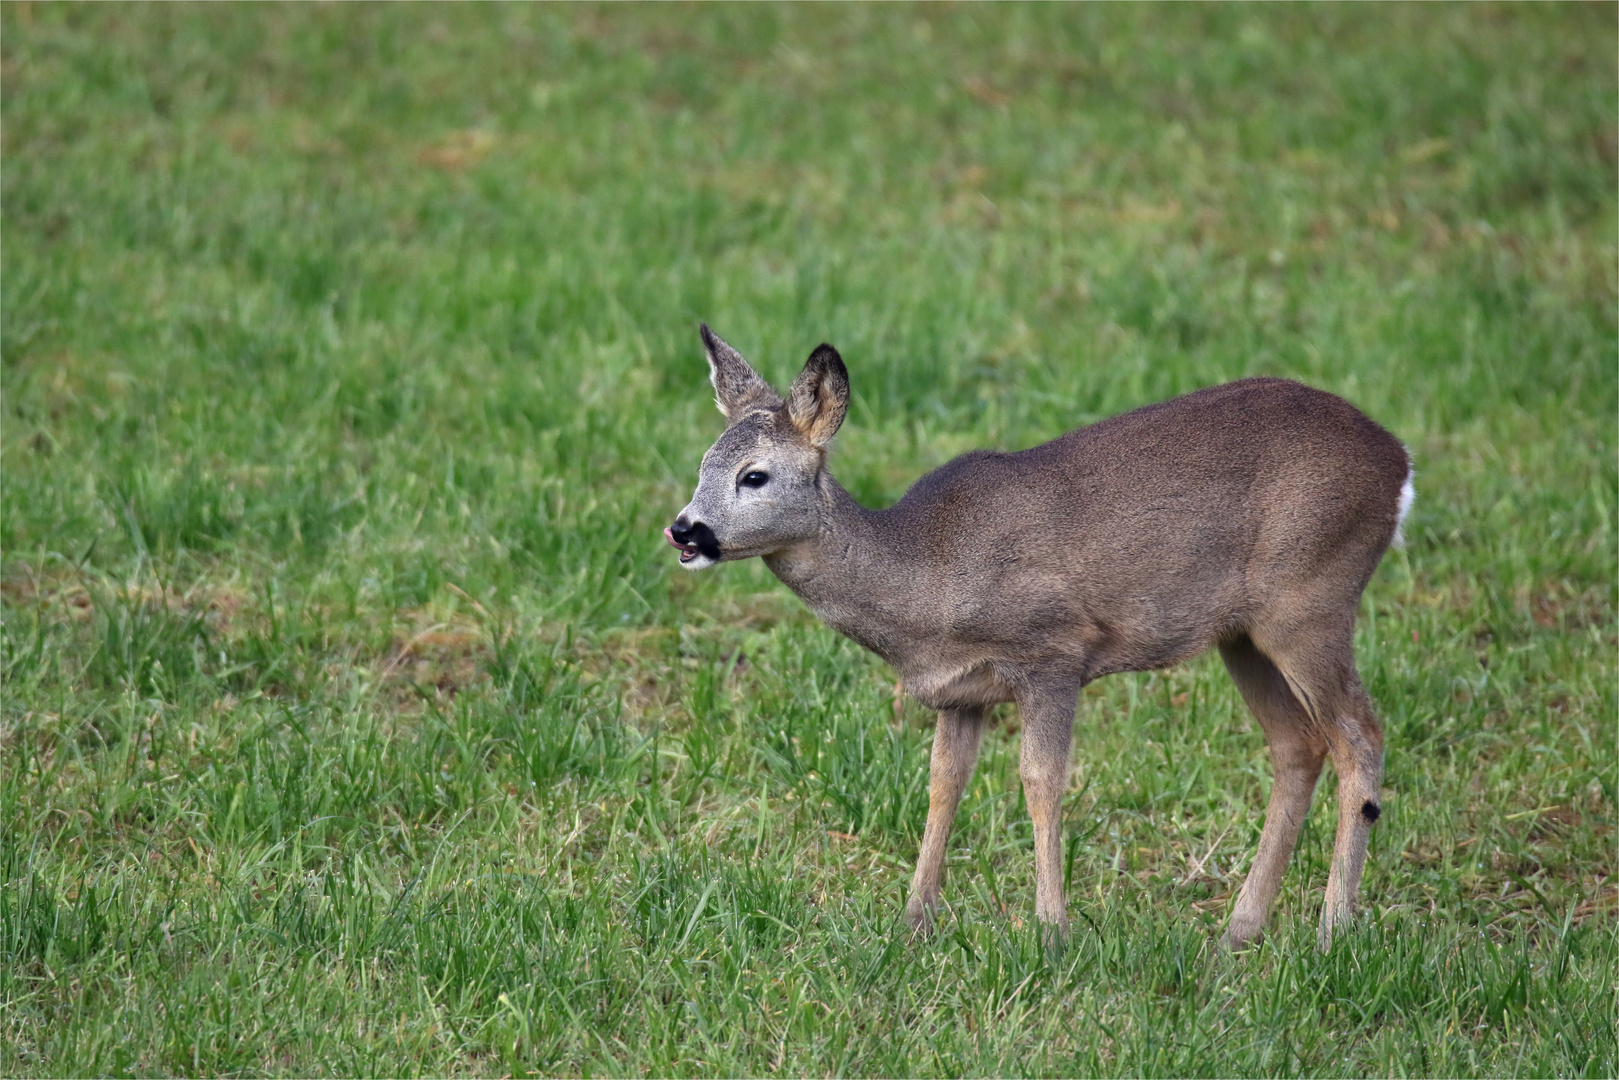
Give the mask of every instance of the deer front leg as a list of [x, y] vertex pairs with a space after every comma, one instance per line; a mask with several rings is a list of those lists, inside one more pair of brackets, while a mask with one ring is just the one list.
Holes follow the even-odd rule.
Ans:
[[1067, 938], [1067, 920], [1061, 860], [1062, 844], [1062, 798], [1068, 784], [1070, 751], [1077, 690], [1065, 689], [1019, 698], [1023, 722], [1020, 764], [1020, 775], [1034, 830], [1036, 869], [1036, 917], [1043, 926], [1048, 944], [1057, 944]]
[[913, 927], [922, 930], [931, 924], [933, 912], [939, 901], [947, 843], [961, 795], [976, 765], [986, 713], [983, 709], [942, 710], [938, 716], [930, 766], [929, 809], [906, 914]]

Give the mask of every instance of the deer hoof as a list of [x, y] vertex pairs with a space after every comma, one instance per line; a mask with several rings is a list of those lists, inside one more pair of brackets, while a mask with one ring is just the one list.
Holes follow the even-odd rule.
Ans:
[[930, 933], [934, 927], [936, 902], [932, 903], [924, 902], [920, 896], [913, 895], [908, 901], [906, 911], [906, 918], [914, 932], [925, 934]]
[[1243, 952], [1256, 947], [1262, 942], [1264, 935], [1263, 927], [1244, 927], [1230, 926], [1220, 939], [1222, 948], [1231, 953]]
[[1040, 943], [1048, 958], [1054, 962], [1060, 960], [1066, 950], [1069, 937], [1069, 928], [1066, 918], [1060, 921], [1040, 919], [1037, 924]]

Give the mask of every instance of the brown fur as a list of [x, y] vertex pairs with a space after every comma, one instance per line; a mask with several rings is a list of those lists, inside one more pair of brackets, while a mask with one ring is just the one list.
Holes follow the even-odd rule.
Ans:
[[[842, 361], [829, 346], [819, 347], [785, 403], [705, 326], [714, 383], [731, 426], [705, 457], [697, 493], [669, 533], [692, 557], [692, 536], [710, 537], [723, 559], [757, 555], [829, 625], [884, 657], [921, 702], [941, 712], [933, 750], [930, 807], [908, 913], [921, 926], [938, 903], [946, 841], [961, 792], [973, 770], [988, 706], [1015, 700], [1023, 717], [1021, 772], [1036, 835], [1036, 917], [1060, 931], [1067, 927], [1061, 884], [1061, 798], [1067, 786], [1072, 725], [1078, 689], [1103, 674], [1165, 667], [1216, 647], [1267, 735], [1277, 775], [1258, 852], [1227, 929], [1226, 943], [1241, 946], [1258, 938], [1308, 808], [1322, 761], [1330, 752], [1340, 777], [1338, 835], [1321, 924], [1322, 946], [1353, 914], [1370, 826], [1376, 818], [1382, 765], [1382, 733], [1356, 672], [1351, 645], [1359, 596], [1395, 534], [1411, 467], [1403, 445], [1343, 399], [1290, 381], [1260, 377], [1217, 386], [1106, 420], [1020, 453], [973, 451], [924, 476], [891, 508], [874, 512], [858, 505], [826, 471], [824, 449], [845, 412], [849, 385]], [[749, 472], [770, 477], [757, 490], [740, 482]]]

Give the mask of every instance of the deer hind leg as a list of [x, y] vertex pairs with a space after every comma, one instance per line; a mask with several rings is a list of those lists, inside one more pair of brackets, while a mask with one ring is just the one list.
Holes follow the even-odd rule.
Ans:
[[1258, 850], [1249, 874], [1240, 891], [1222, 943], [1231, 949], [1241, 949], [1259, 940], [1308, 813], [1326, 750], [1325, 743], [1313, 732], [1309, 716], [1278, 669], [1246, 636], [1220, 645], [1221, 655], [1236, 685], [1265, 732], [1275, 775]]
[[1312, 720], [1311, 727], [1325, 742], [1338, 775], [1339, 821], [1318, 936], [1321, 949], [1329, 948], [1335, 929], [1349, 925], [1354, 915], [1371, 829], [1381, 813], [1380, 794], [1383, 766], [1383, 733], [1358, 676], [1352, 656], [1352, 622], [1320, 635], [1296, 634], [1286, 645], [1268, 650]]
[[1020, 756], [1020, 777], [1034, 829], [1036, 865], [1036, 918], [1042, 925], [1048, 945], [1066, 939], [1068, 922], [1063, 888], [1062, 853], [1062, 799], [1068, 784], [1072, 735], [1077, 695], [1076, 688], [1060, 688], [1041, 693], [1032, 693], [1018, 698], [1023, 725]]
[[1339, 818], [1333, 858], [1319, 930], [1319, 945], [1325, 951], [1330, 945], [1335, 929], [1349, 926], [1355, 911], [1372, 826], [1381, 815], [1380, 794], [1383, 766], [1383, 733], [1368, 698], [1350, 660], [1347, 683], [1339, 703], [1338, 723], [1328, 730], [1334, 765], [1339, 777]]
[[961, 795], [975, 768], [987, 713], [982, 709], [942, 710], [938, 717], [930, 764], [929, 810], [907, 908], [907, 918], [918, 930], [929, 926], [940, 895], [947, 844]]

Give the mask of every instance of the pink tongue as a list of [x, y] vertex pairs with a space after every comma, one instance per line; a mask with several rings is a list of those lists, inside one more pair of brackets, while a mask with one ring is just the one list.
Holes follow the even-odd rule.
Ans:
[[688, 560], [697, 556], [699, 552], [696, 544], [682, 544], [675, 540], [671, 528], [665, 528], [664, 534], [668, 542], [681, 550], [681, 560]]

